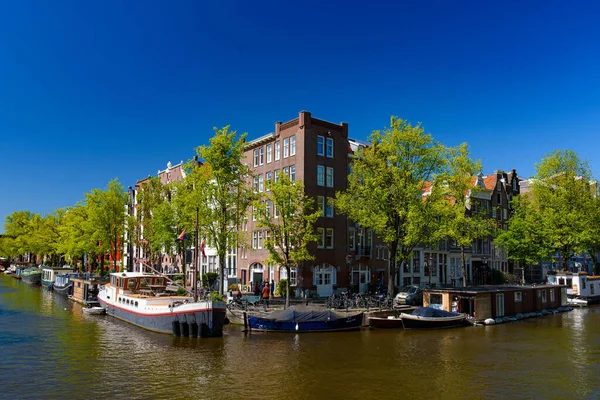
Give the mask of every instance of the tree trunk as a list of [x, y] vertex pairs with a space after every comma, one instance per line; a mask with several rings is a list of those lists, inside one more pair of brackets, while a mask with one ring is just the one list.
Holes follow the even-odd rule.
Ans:
[[395, 289], [394, 282], [395, 277], [398, 271], [397, 264], [397, 257], [398, 243], [394, 241], [391, 245], [388, 268], [388, 286], [387, 291], [389, 297], [393, 297]]
[[462, 270], [462, 281], [463, 287], [466, 287], [467, 285], [467, 272], [465, 255], [465, 251], [464, 246], [460, 246], [461, 250]]
[[290, 295], [290, 285], [291, 269], [289, 265], [287, 265], [285, 266], [287, 274], [286, 285], [286, 296], [285, 307], [283, 308], [287, 309], [289, 307]]
[[219, 258], [219, 280], [220, 278], [219, 287], [219, 294], [223, 296], [226, 292], [225, 281], [225, 269], [226, 255], [226, 251], [224, 251], [220, 250], [218, 254]]

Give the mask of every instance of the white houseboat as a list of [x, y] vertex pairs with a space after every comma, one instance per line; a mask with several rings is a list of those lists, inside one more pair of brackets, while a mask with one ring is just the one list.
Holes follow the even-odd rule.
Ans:
[[551, 284], [567, 285], [567, 296], [572, 299], [586, 300], [588, 304], [596, 304], [600, 303], [600, 276], [591, 276], [584, 273], [558, 272], [548, 274], [548, 282]]
[[97, 298], [101, 306], [106, 309], [108, 314], [140, 327], [156, 332], [171, 333], [177, 336], [205, 337], [222, 336], [226, 312], [225, 302], [205, 300], [194, 302], [193, 296], [174, 296], [165, 290], [167, 285], [167, 278], [155, 273], [127, 272], [111, 273], [109, 283], [100, 287]]
[[44, 286], [50, 287], [54, 282], [58, 274], [69, 273], [74, 271], [70, 266], [64, 266], [62, 267], [43, 267], [41, 281]]

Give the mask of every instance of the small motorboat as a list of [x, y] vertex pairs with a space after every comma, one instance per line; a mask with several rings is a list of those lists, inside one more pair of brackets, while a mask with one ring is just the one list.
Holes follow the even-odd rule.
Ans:
[[399, 319], [401, 319], [404, 329], [438, 329], [464, 326], [469, 324], [466, 314], [455, 313], [430, 307], [417, 307], [411, 314], [401, 313]]
[[290, 307], [285, 310], [277, 310], [272, 312], [265, 316], [248, 315], [249, 328], [254, 331], [275, 332], [301, 333], [310, 332], [329, 332], [359, 330], [362, 324], [363, 312], [350, 314], [334, 312], [329, 310], [305, 308], [301, 307]]
[[91, 307], [83, 308], [83, 312], [88, 314], [97, 315], [101, 315], [105, 313], [105, 309], [101, 307], [95, 306], [93, 307]]
[[568, 305], [581, 307], [588, 306], [588, 301], [582, 298], [578, 297], [574, 297], [572, 298], [567, 298], [567, 303]]

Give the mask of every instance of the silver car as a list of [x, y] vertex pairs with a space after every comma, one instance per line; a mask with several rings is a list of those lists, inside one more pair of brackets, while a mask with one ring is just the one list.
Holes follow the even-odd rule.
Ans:
[[422, 288], [416, 285], [410, 285], [412, 286], [407, 286], [401, 289], [394, 299], [395, 304], [400, 305], [406, 304], [414, 306], [423, 304], [423, 292]]

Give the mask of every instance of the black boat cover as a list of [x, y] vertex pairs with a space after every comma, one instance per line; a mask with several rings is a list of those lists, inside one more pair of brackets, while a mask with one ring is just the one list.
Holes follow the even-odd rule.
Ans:
[[417, 307], [412, 313], [412, 315], [424, 317], [440, 318], [443, 317], [453, 317], [460, 316], [460, 314], [446, 311], [444, 310], [437, 309], [430, 307]]
[[352, 314], [340, 313], [329, 310], [325, 310], [322, 308], [289, 307], [288, 309], [282, 310], [277, 310], [272, 312], [267, 316], [261, 316], [261, 318], [274, 321], [285, 322], [317, 322], [334, 321], [339, 319], [343, 319], [356, 315]]

